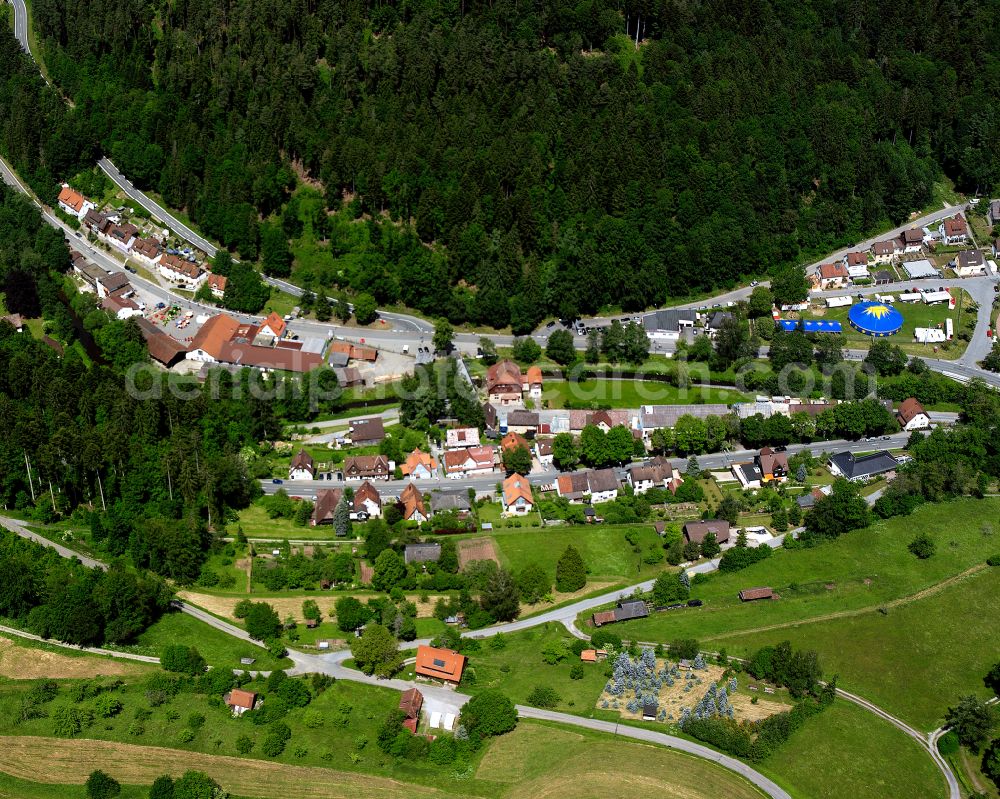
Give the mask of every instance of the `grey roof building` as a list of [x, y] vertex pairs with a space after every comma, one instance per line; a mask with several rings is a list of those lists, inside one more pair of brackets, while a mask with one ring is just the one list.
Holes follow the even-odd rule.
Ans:
[[862, 481], [871, 479], [880, 475], [895, 471], [899, 465], [897, 460], [887, 451], [880, 451], [865, 456], [857, 457], [851, 452], [837, 453], [831, 457], [829, 463], [832, 473], [836, 476], [841, 476], [851, 481]]
[[404, 559], [407, 564], [421, 562], [435, 562], [439, 560], [441, 555], [441, 545], [437, 543], [426, 543], [424, 544], [407, 544], [404, 553]]

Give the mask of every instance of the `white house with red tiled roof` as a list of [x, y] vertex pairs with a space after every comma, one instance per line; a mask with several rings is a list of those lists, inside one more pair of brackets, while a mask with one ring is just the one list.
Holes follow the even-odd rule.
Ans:
[[212, 273], [210, 273], [207, 278], [208, 285], [210, 286], [213, 296], [220, 299], [224, 296], [225, 289], [227, 281], [227, 277], [223, 275], [219, 275]]
[[281, 338], [284, 334], [287, 328], [286, 322], [276, 312], [271, 312], [266, 319], [259, 331], [261, 335], [270, 335], [276, 338]]
[[95, 205], [87, 199], [80, 193], [71, 188], [70, 185], [63, 183], [57, 199], [59, 208], [66, 213], [79, 219], [83, 219], [87, 212], [94, 209]]

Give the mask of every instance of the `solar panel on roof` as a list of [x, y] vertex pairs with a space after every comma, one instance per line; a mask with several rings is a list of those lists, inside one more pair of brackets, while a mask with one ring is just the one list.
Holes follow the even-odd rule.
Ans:
[[442, 668], [446, 665], [444, 661], [439, 659], [434, 659], [433, 661], [434, 665], [440, 668]]

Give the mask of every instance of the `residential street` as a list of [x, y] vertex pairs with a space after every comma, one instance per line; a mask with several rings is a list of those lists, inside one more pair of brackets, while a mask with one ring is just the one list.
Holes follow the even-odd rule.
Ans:
[[[824, 452], [868, 452], [879, 449], [896, 449], [904, 447], [909, 438], [909, 433], [902, 432], [871, 440], [850, 441], [841, 439], [801, 444], [790, 444], [786, 452], [790, 455], [807, 450], [817, 457]], [[495, 493], [497, 483], [504, 477], [500, 471], [488, 476], [453, 479], [445, 477], [412, 481], [422, 490], [463, 491], [473, 487], [479, 494]], [[264, 494], [272, 494], [283, 488], [291, 496], [300, 496], [309, 499], [319, 490], [338, 487], [346, 484], [340, 481], [314, 480], [282, 480], [281, 484], [264, 478], [260, 483]], [[735, 450], [697, 456], [699, 467], [709, 470], [727, 470], [735, 463], [752, 460], [758, 450]], [[532, 473], [527, 477], [534, 486], [552, 483], [560, 473], [556, 468], [551, 468]], [[403, 490], [410, 480], [390, 480], [373, 482], [381, 492], [392, 494]], [[671, 458], [670, 464], [683, 471], [687, 463], [687, 458]], [[944, 423], [952, 422], [957, 418], [957, 414], [938, 414], [937, 421]], [[616, 468], [619, 478], [624, 480], [626, 468]], [[361, 481], [351, 481], [351, 485], [359, 486]]]

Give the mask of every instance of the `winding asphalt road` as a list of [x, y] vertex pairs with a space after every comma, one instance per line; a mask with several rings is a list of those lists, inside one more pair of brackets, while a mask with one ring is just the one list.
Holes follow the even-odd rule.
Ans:
[[[665, 746], [710, 760], [744, 777], [774, 799], [792, 799], [786, 791], [745, 763], [688, 740], [640, 728], [525, 706], [516, 706], [521, 717], [551, 721], [624, 736]], [[403, 691], [416, 686], [439, 706], [451, 708], [456, 712], [470, 697], [444, 687], [368, 676], [342, 665], [352, 655], [347, 650], [313, 656], [290, 649], [288, 655], [294, 665], [289, 674], [320, 672], [342, 679], [357, 681]], [[582, 600], [546, 613], [509, 623], [463, 633], [463, 637], [484, 638], [501, 633], [514, 632], [554, 621], [563, 624], [576, 635], [580, 635], [572, 624], [578, 614], [628, 595], [637, 589], [648, 591], [653, 586], [651, 580], [621, 590]], [[945, 777], [949, 790], [949, 799], [961, 799], [958, 782], [947, 763], [937, 752], [935, 742], [943, 730], [924, 735], [865, 699], [838, 689], [840, 695], [892, 723], [923, 746]], [[179, 600], [171, 602], [178, 609], [223, 632], [246, 642], [262, 647], [261, 643], [250, 638], [245, 630]], [[76, 558], [105, 569], [106, 564], [82, 556], [28, 530], [17, 520], [0, 516], [1, 525], [21, 536], [53, 548], [64, 557]], [[718, 559], [689, 568], [690, 574], [717, 570]], [[405, 642], [400, 648], [411, 649], [426, 641]], [[114, 656], [122, 654], [103, 650], [99, 653]], [[770, 545], [779, 547], [782, 539], [774, 539]]]

